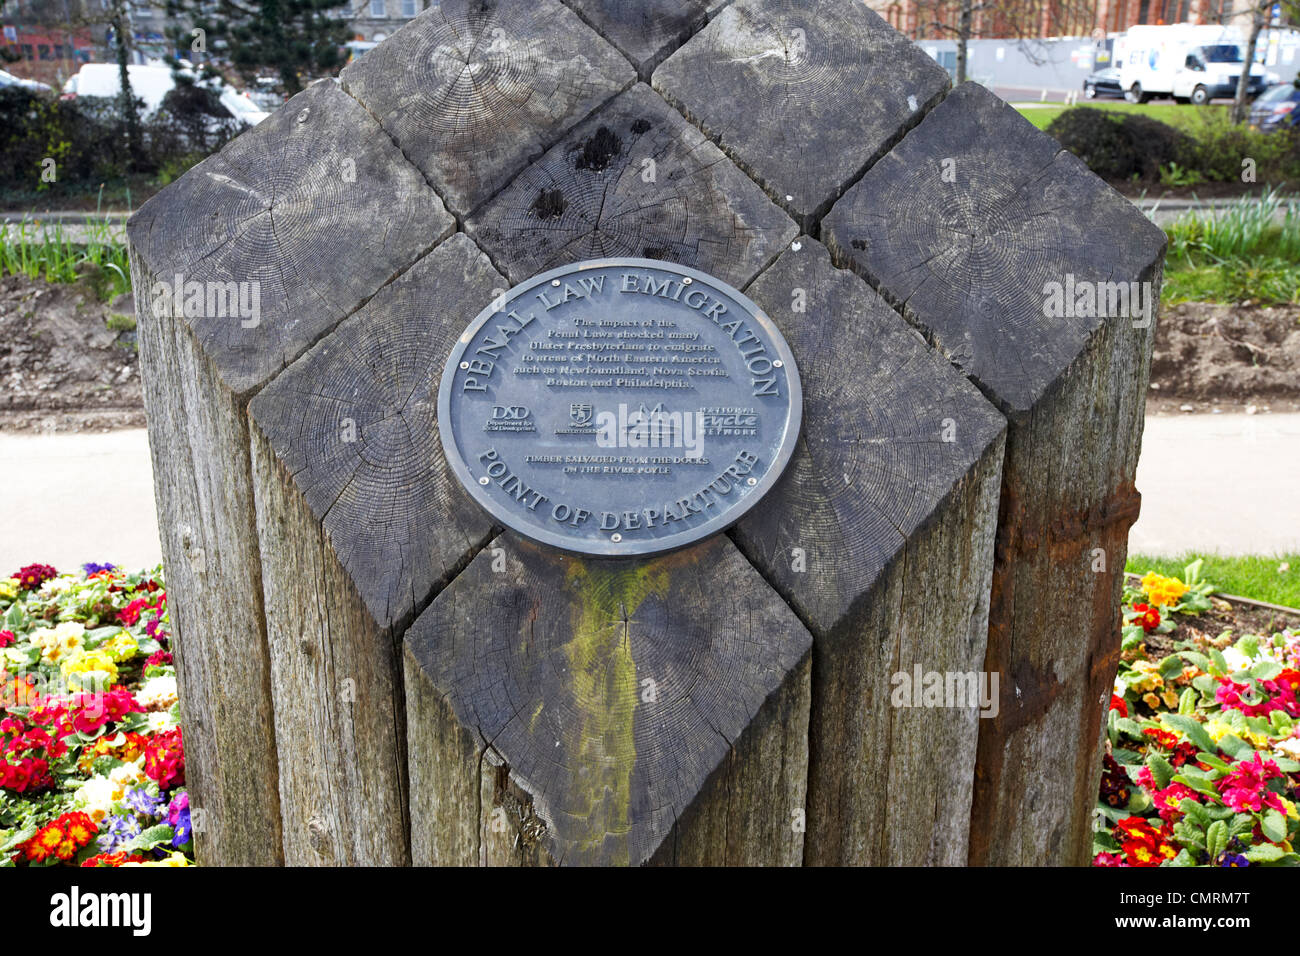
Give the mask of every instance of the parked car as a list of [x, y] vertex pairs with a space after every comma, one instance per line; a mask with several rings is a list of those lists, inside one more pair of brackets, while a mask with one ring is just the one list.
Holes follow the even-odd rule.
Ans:
[[1093, 72], [1083, 82], [1083, 90], [1085, 98], [1089, 99], [1102, 98], [1123, 98], [1124, 92], [1120, 84], [1120, 71], [1116, 68], [1108, 68]]
[[[120, 95], [121, 87], [119, 66], [108, 63], [84, 64], [78, 72], [64, 83], [62, 98], [97, 97], [113, 99]], [[128, 65], [127, 70], [133, 94], [144, 103], [144, 114], [146, 118], [157, 113], [167, 95], [176, 85], [172, 68], [160, 65]], [[218, 95], [221, 103], [241, 127], [256, 125], [269, 114], [257, 106], [247, 95], [236, 90], [218, 78], [203, 78], [186, 69], [182, 69], [180, 74], [194, 77], [196, 83], [211, 90]]]
[[16, 76], [0, 69], [0, 88], [11, 87], [17, 87], [40, 93], [48, 93], [53, 91], [52, 87], [44, 83]]
[[1252, 128], [1267, 132], [1275, 130], [1295, 127], [1300, 124], [1300, 88], [1291, 83], [1271, 87], [1258, 97], [1252, 105], [1249, 117], [1249, 124]]

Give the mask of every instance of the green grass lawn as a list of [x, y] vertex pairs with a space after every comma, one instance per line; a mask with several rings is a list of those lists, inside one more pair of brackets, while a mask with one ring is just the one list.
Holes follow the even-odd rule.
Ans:
[[[1185, 567], [1198, 558], [1204, 559], [1200, 577], [1214, 584], [1220, 592], [1291, 607], [1300, 607], [1300, 553], [1288, 553], [1270, 557], [1262, 556], [1226, 557], [1209, 554], [1190, 554], [1174, 558], [1162, 558], [1135, 554], [1129, 556], [1126, 571], [1142, 575], [1153, 570], [1160, 574], [1182, 579]], [[1290, 565], [1286, 571], [1278, 571], [1283, 565]]]
[[[1228, 105], [1214, 105], [1199, 107], [1188, 104], [1178, 104], [1171, 101], [1160, 101], [1139, 105], [1120, 100], [1104, 100], [1088, 101], [1081, 98], [1076, 106], [1128, 112], [1136, 112], [1192, 133], [1206, 120], [1229, 109]], [[1043, 129], [1056, 117], [1066, 110], [1075, 107], [1065, 104], [1052, 104], [1021, 109], [1022, 114], [1038, 128]]]

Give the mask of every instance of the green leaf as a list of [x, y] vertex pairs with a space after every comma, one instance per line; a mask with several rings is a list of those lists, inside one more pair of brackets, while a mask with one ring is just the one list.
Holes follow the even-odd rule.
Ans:
[[1273, 808], [1268, 808], [1263, 814], [1260, 820], [1261, 829], [1265, 837], [1273, 843], [1281, 843], [1286, 839], [1287, 831], [1286, 820], [1280, 812]]
[[1225, 774], [1229, 773], [1231, 769], [1230, 765], [1214, 754], [1203, 752], [1197, 753], [1197, 760], [1208, 765], [1216, 770], [1221, 774]]
[[1182, 783], [1196, 791], [1217, 798], [1219, 793], [1212, 783], [1203, 776], [1193, 776], [1186, 772], [1177, 775], [1173, 778], [1174, 782]]
[[1118, 730], [1131, 737], [1137, 740], [1145, 740], [1141, 725], [1131, 718], [1125, 718], [1121, 717], [1116, 720], [1115, 725]]
[[1211, 822], [1205, 806], [1199, 802], [1189, 797], [1183, 797], [1179, 804], [1179, 809], [1188, 820], [1202, 828], [1206, 827]]
[[1158, 672], [1164, 680], [1170, 680], [1181, 675], [1184, 665], [1180, 656], [1176, 654], [1172, 654], [1161, 660], [1158, 666]]
[[162, 824], [145, 829], [122, 848], [129, 852], [149, 850], [163, 843], [170, 842], [174, 835], [173, 827]]
[[1168, 786], [1174, 775], [1174, 768], [1162, 755], [1153, 752], [1148, 755], [1146, 763], [1157, 789], [1163, 789]]
[[0, 846], [0, 855], [8, 856], [14, 848], [30, 839], [38, 832], [38, 827], [32, 825], [13, 832], [6, 832], [4, 839]]
[[1218, 752], [1213, 740], [1205, 730], [1201, 723], [1191, 717], [1186, 715], [1165, 713], [1161, 715], [1161, 722], [1180, 731], [1195, 745], [1201, 750], [1209, 752]]
[[1180, 657], [1204, 671], [1208, 671], [1211, 663], [1208, 657], [1195, 651], [1182, 650], [1175, 653]]
[[1218, 742], [1218, 749], [1226, 753], [1234, 760], [1249, 759], [1254, 753], [1254, 749], [1242, 739], [1234, 734], [1225, 734]]
[[1224, 821], [1216, 821], [1210, 825], [1206, 832], [1206, 847], [1212, 863], [1217, 859], [1227, 846], [1228, 838], [1228, 827]]
[[1272, 660], [1264, 659], [1255, 663], [1249, 670], [1250, 676], [1260, 680], [1273, 680], [1281, 673], [1283, 669], [1281, 665]]
[[1282, 849], [1272, 844], [1260, 844], [1246, 850], [1243, 855], [1251, 862], [1267, 862], [1280, 860], [1285, 853]]

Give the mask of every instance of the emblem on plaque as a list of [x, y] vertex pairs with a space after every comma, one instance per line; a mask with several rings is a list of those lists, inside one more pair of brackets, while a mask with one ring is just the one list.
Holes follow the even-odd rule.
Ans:
[[448, 463], [475, 500], [506, 527], [537, 541], [575, 552], [611, 556], [648, 554], [680, 547], [723, 530], [747, 512], [776, 481], [792, 455], [801, 422], [801, 389], [793, 354], [772, 321], [744, 294], [696, 270], [656, 260], [614, 259], [582, 262], [544, 273], [514, 288], [475, 317], [450, 354], [439, 391], [438, 424]]

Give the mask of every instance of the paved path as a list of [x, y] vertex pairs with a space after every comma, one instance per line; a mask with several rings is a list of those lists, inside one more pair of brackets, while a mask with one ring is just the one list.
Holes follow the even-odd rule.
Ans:
[[1227, 555], [1264, 554], [1300, 550], [1300, 414], [1216, 415], [1148, 416], [1136, 484], [1143, 497], [1141, 517], [1130, 533], [1129, 550], [1146, 554], [1174, 555], [1187, 551], [1212, 551]]
[[26, 563], [50, 563], [60, 570], [73, 570], [86, 561], [109, 562], [133, 569], [159, 563], [161, 555], [153, 497], [150, 453], [144, 429], [69, 435], [24, 435], [0, 433], [0, 474], [4, 474], [5, 504], [0, 514], [0, 574], [8, 575]]
[[[1142, 514], [1130, 537], [1130, 550], [1150, 554], [1177, 554], [1194, 549], [1230, 554], [1300, 551], [1300, 414], [1232, 415], [1149, 416], [1136, 483], [1143, 496]], [[159, 562], [160, 555], [147, 436], [142, 429], [99, 434], [63, 435], [0, 435], [0, 467], [8, 493], [0, 522], [0, 572], [5, 574], [36, 560], [69, 570], [86, 561], [110, 561], [133, 569]]]

